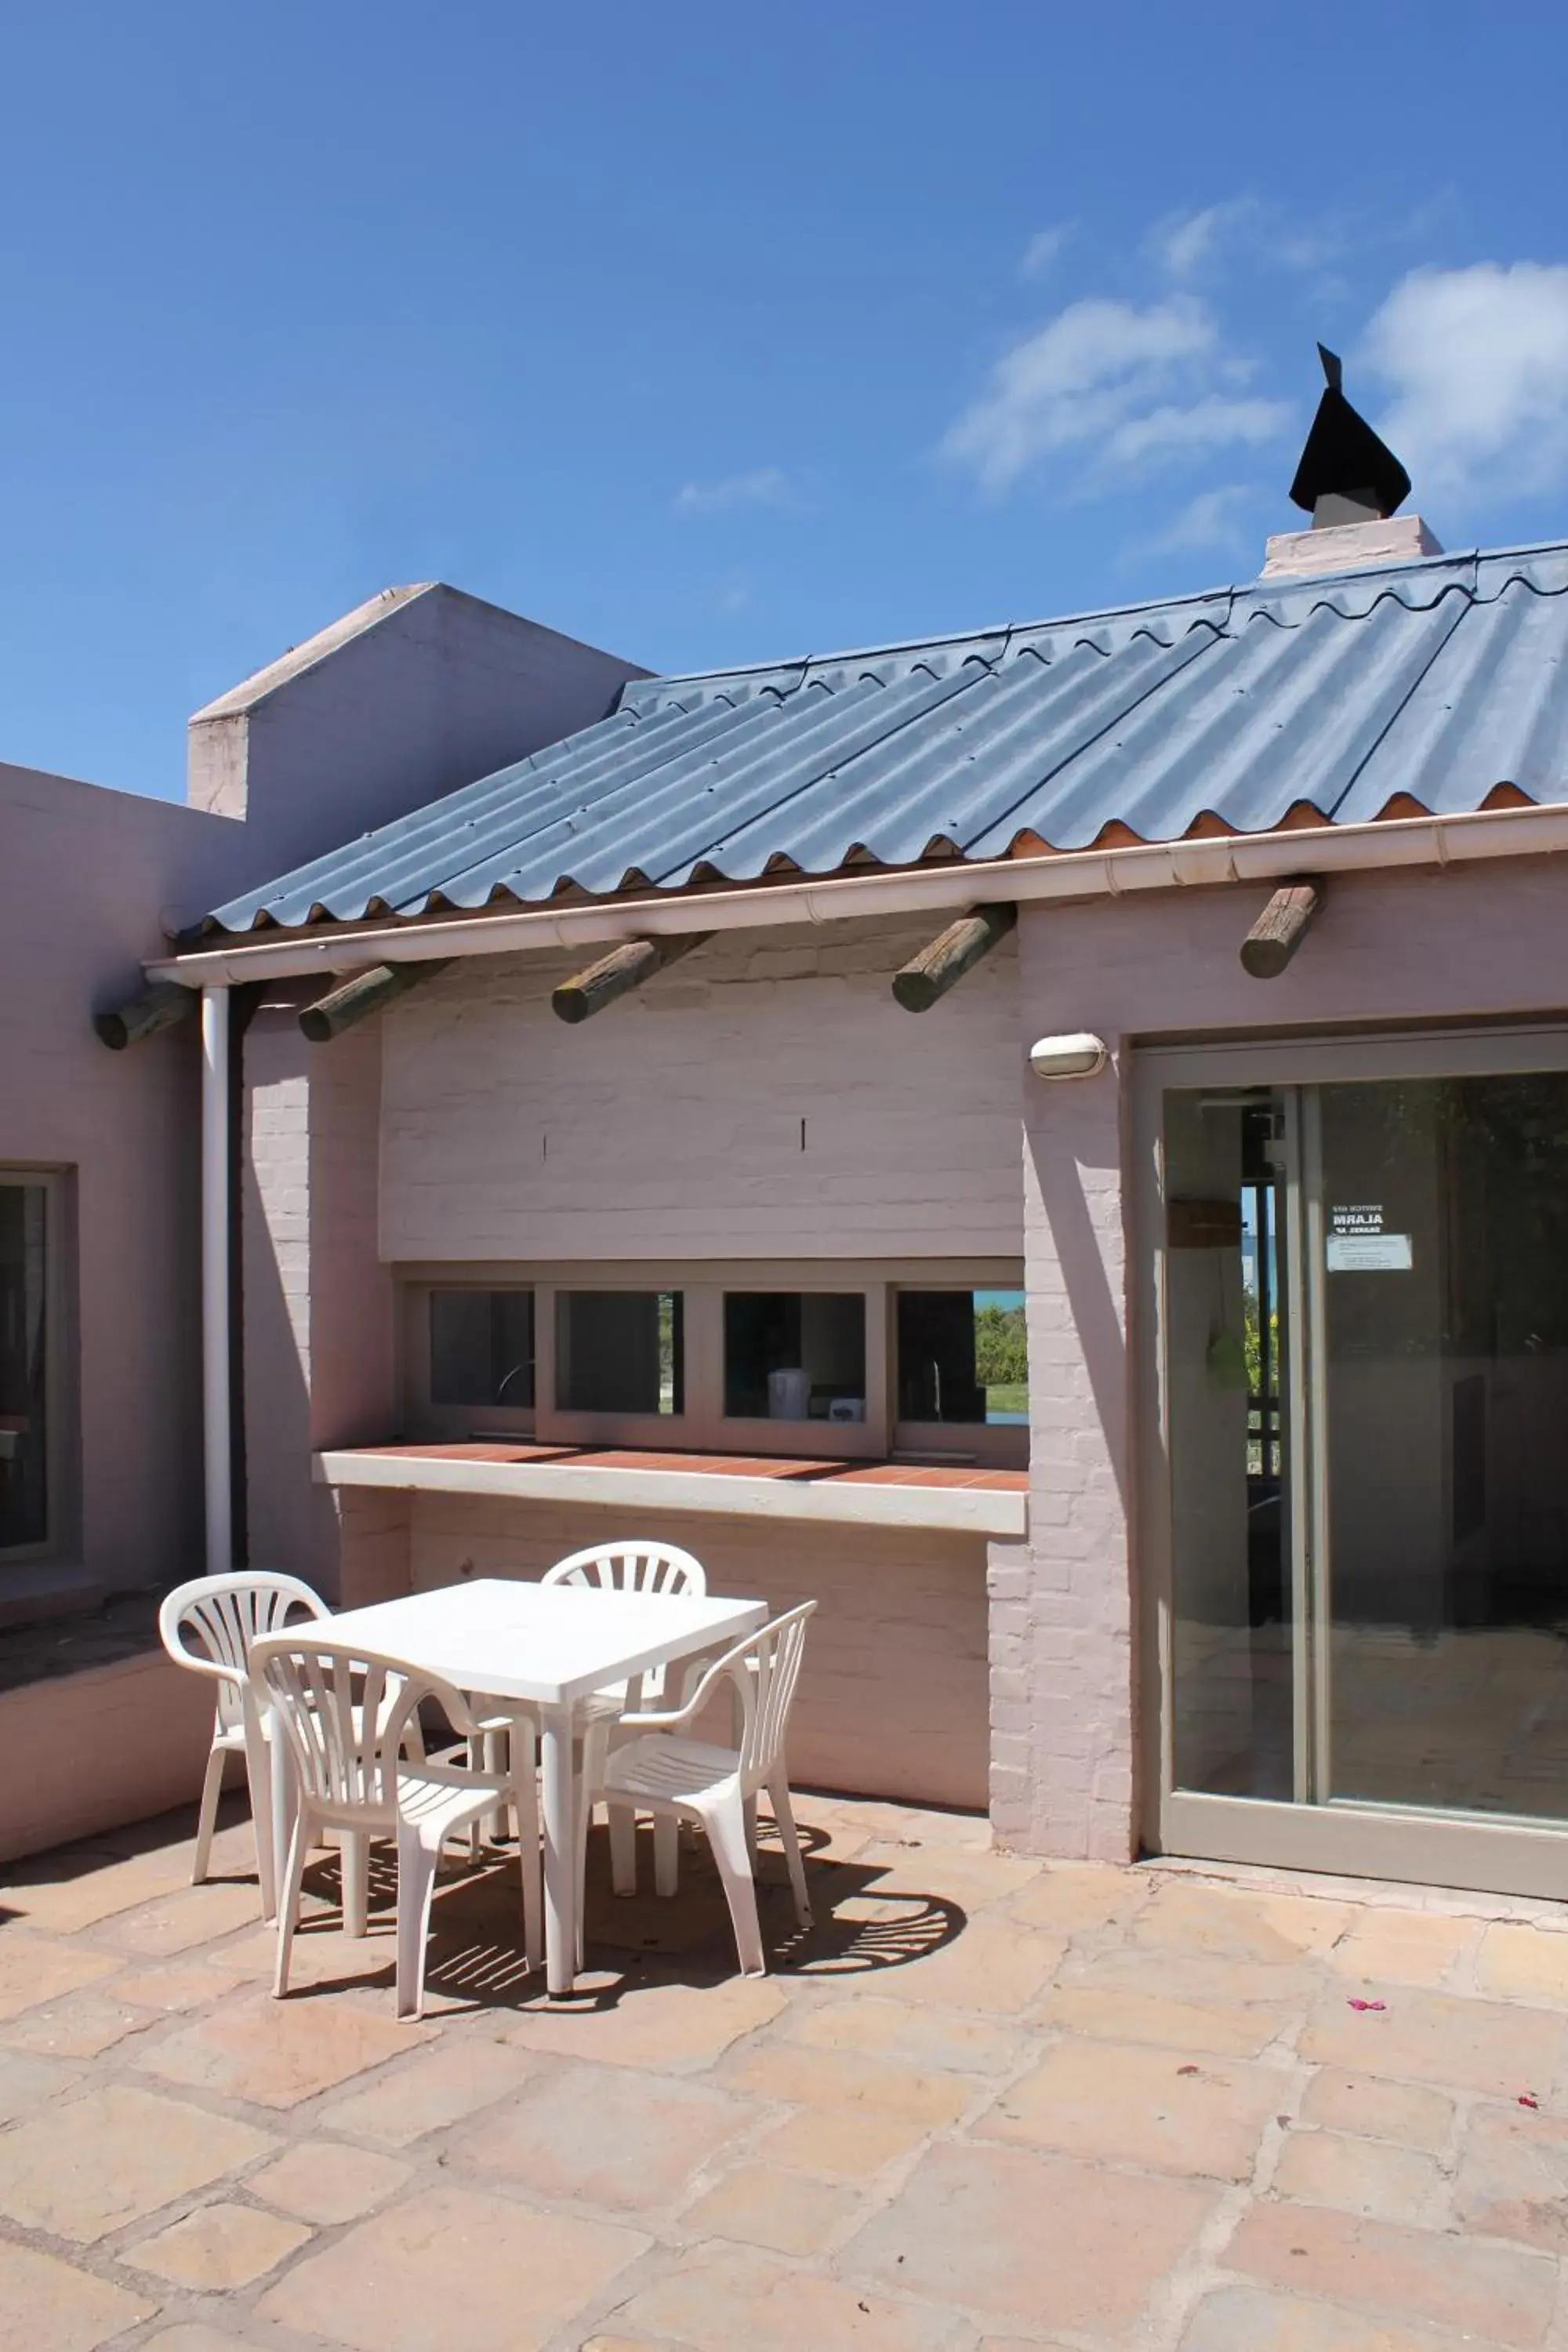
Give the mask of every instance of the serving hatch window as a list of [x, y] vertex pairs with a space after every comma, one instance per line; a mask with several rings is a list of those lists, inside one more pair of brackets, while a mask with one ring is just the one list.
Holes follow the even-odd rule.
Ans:
[[681, 1417], [685, 1409], [684, 1296], [681, 1291], [564, 1289], [556, 1294], [555, 1359], [555, 1402], [564, 1412], [625, 1416], [649, 1415]]
[[902, 1423], [1026, 1428], [1028, 1420], [1028, 1370], [1024, 1292], [1020, 1289], [901, 1289], [896, 1303], [898, 1418]]
[[724, 1412], [726, 1417], [855, 1423], [864, 1423], [866, 1411], [866, 1302], [864, 1293], [781, 1291], [729, 1291], [724, 1299]]
[[429, 1296], [430, 1402], [438, 1407], [527, 1410], [534, 1404], [534, 1311], [531, 1289], [433, 1289]]

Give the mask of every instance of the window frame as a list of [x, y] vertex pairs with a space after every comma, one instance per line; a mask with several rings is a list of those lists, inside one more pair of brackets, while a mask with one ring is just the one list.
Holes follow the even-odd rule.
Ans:
[[[698, 1450], [704, 1442], [693, 1425], [708, 1416], [693, 1408], [700, 1351], [694, 1345], [693, 1286], [657, 1267], [643, 1269], [639, 1279], [605, 1278], [553, 1269], [555, 1278], [535, 1284], [535, 1381], [537, 1435], [545, 1441], [577, 1445], [606, 1445], [647, 1450]], [[558, 1300], [563, 1294], [595, 1291], [608, 1293], [679, 1294], [682, 1298], [682, 1412], [669, 1414], [595, 1412], [558, 1406], [555, 1383]]]
[[[885, 1458], [887, 1451], [887, 1358], [885, 1343], [878, 1345], [886, 1325], [886, 1285], [869, 1279], [853, 1264], [832, 1270], [811, 1269], [810, 1277], [789, 1265], [770, 1268], [767, 1280], [726, 1278], [713, 1286], [718, 1321], [716, 1429], [714, 1450], [744, 1454], [819, 1456], [850, 1460]], [[723, 1319], [726, 1297], [754, 1292], [861, 1295], [865, 1318], [865, 1417], [859, 1423], [811, 1419], [787, 1421], [768, 1416], [729, 1415], [724, 1409], [725, 1379]]]
[[68, 1172], [58, 1168], [0, 1162], [0, 1184], [42, 1189], [45, 1196], [44, 1297], [45, 1300], [44, 1404], [46, 1420], [45, 1534], [39, 1541], [0, 1546], [0, 1570], [69, 1557], [74, 1548], [74, 1515], [70, 1510], [76, 1457], [77, 1425], [68, 1370], [73, 1357], [74, 1298], [68, 1284], [68, 1223], [70, 1208]]
[[[921, 1463], [984, 1468], [1027, 1466], [1029, 1431], [1026, 1426], [896, 1422], [897, 1297], [900, 1290], [1023, 1289], [1023, 1265], [1018, 1258], [780, 1260], [407, 1263], [392, 1268], [403, 1297], [402, 1425], [408, 1436], [440, 1441], [523, 1439], [563, 1445], [858, 1461], [916, 1456]], [[866, 1307], [866, 1418], [859, 1423], [725, 1414], [724, 1300], [726, 1294], [749, 1291], [860, 1293]], [[683, 1412], [677, 1415], [595, 1413], [563, 1410], [555, 1403], [556, 1301], [560, 1293], [582, 1290], [679, 1292], [683, 1297]], [[445, 1288], [532, 1290], [534, 1304], [534, 1405], [533, 1410], [441, 1408], [429, 1403], [428, 1296]]]
[[451, 1442], [533, 1435], [538, 1405], [487, 1407], [437, 1404], [432, 1398], [430, 1300], [436, 1291], [490, 1292], [503, 1290], [534, 1293], [534, 1397], [541, 1393], [539, 1308], [536, 1286], [531, 1281], [508, 1278], [471, 1278], [460, 1269], [450, 1276], [402, 1286], [401, 1419], [405, 1427], [417, 1426], [417, 1434]]

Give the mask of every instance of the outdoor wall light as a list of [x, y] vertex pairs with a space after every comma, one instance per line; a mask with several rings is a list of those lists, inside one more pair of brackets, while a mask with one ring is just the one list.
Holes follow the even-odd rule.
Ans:
[[1109, 1050], [1100, 1036], [1085, 1032], [1047, 1036], [1037, 1040], [1029, 1051], [1030, 1066], [1037, 1076], [1050, 1080], [1092, 1076], [1103, 1070], [1110, 1060]]

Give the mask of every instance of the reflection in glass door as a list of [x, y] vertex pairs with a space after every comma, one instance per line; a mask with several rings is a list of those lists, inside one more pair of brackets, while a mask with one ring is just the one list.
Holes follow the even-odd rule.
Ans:
[[1165, 1789], [1159, 1841], [1173, 1849], [1542, 1891], [1568, 1878], [1568, 1069], [1343, 1077], [1320, 1047], [1321, 1077], [1286, 1085], [1163, 1085], [1158, 1107], [1160, 1432], [1168, 1510], [1160, 1641]]
[[1285, 1139], [1291, 1111], [1281, 1095], [1266, 1090], [1169, 1093], [1165, 1118], [1165, 1312], [1173, 1542], [1173, 1765], [1177, 1786], [1219, 1794], [1289, 1799], [1294, 1790], [1294, 1608], [1288, 1543], [1289, 1466], [1283, 1416], [1289, 1310], [1281, 1297]]
[[1568, 1816], [1568, 1076], [1539, 1073], [1322, 1087], [1321, 1110], [1329, 1581], [1327, 1752], [1323, 1778], [1327, 1797], [1514, 1816]]

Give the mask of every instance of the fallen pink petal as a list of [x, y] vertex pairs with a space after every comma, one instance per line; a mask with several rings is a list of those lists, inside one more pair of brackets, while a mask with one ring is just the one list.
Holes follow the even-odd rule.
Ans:
[[1372, 2000], [1352, 1997], [1347, 2004], [1357, 2012], [1382, 2011], [1386, 2009], [1386, 2003], [1380, 2000]]

